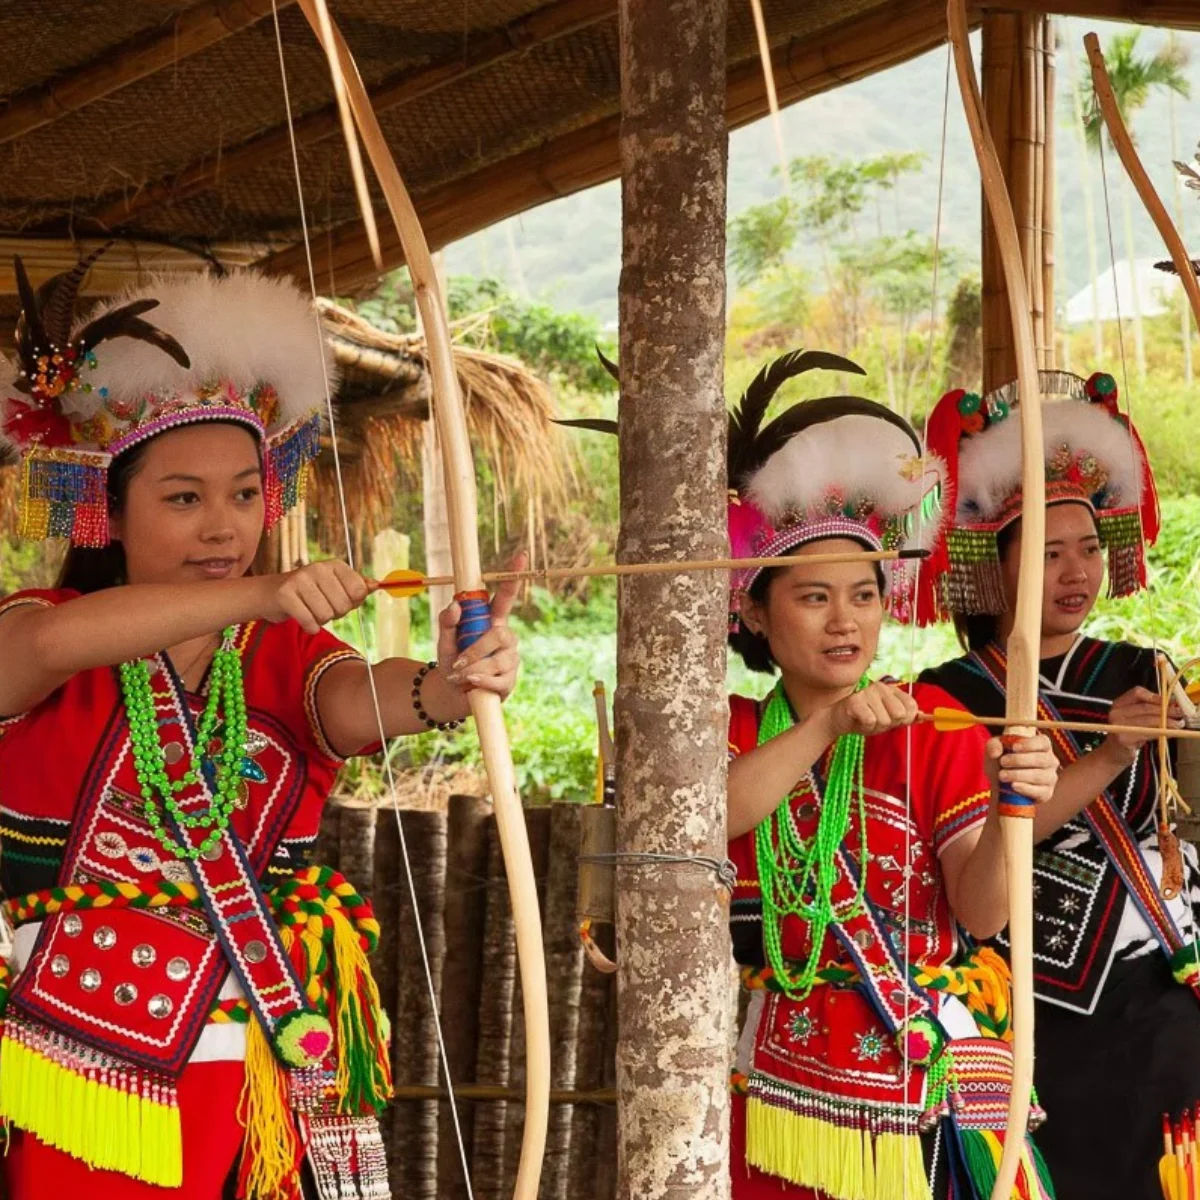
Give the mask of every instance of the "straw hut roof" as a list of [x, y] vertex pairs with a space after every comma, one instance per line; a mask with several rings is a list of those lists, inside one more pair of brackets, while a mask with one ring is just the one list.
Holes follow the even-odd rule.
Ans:
[[[328, 300], [319, 303], [323, 323], [342, 374], [334, 419], [350, 525], [364, 538], [391, 524], [395, 494], [400, 487], [421, 488], [421, 458], [425, 424], [430, 414], [431, 389], [424, 338], [417, 334], [388, 334], [357, 314]], [[512, 517], [512, 501], [518, 494], [537, 515], [556, 508], [565, 497], [565, 444], [553, 422], [555, 410], [546, 384], [515, 359], [472, 346], [466, 339], [480, 332], [480, 322], [459, 323], [453, 352], [475, 453], [487, 463], [496, 506]], [[343, 540], [333, 456], [328, 448], [316, 466], [319, 537], [328, 550], [339, 548]]]
[[[185, 261], [254, 261], [308, 280], [289, 134], [294, 130], [320, 292], [344, 296], [376, 276], [357, 211], [325, 61], [295, 0], [277, 0], [279, 41], [270, 0], [41, 0], [0, 6], [0, 44], [6, 48], [0, 124], [0, 243], [0, 263], [15, 244], [24, 248], [34, 276], [51, 272], [37, 254], [64, 257], [78, 239], [117, 234], [128, 260], [163, 254]], [[619, 63], [617, 0], [340, 0], [332, 7], [357, 61], [434, 248], [526, 209], [619, 175]], [[946, 32], [943, 0], [761, 0], [781, 103], [787, 104], [892, 65], [941, 44]], [[759, 118], [767, 107], [750, 3], [729, 3], [727, 109], [731, 127]], [[1041, 9], [1199, 28], [1200, 10], [1186, 0], [993, 0], [998, 9]], [[11, 271], [0, 269], [0, 329], [14, 311]], [[402, 257], [386, 219], [380, 221], [386, 267]], [[96, 274], [96, 289], [123, 266], [117, 253]], [[284, 102], [279, 47], [286, 67], [290, 104]], [[969, 4], [972, 24], [992, 0]]]
[[[345, 543], [331, 437], [336, 434], [347, 513], [359, 544], [392, 523], [396, 493], [403, 489], [422, 491], [421, 459], [425, 425], [430, 416], [431, 387], [424, 339], [420, 335], [387, 333], [354, 312], [324, 299], [317, 303], [342, 376], [334, 403], [334, 421], [315, 471], [318, 540], [328, 552], [340, 553]], [[454, 357], [475, 453], [486, 464], [493, 495], [480, 498], [506, 515], [506, 525], [528, 530], [530, 511], [538, 525], [543, 515], [556, 511], [566, 496], [566, 444], [554, 422], [555, 411], [548, 386], [516, 359], [487, 351], [469, 342], [485, 340], [486, 316], [457, 324]], [[15, 530], [19, 467], [0, 464], [0, 532]]]

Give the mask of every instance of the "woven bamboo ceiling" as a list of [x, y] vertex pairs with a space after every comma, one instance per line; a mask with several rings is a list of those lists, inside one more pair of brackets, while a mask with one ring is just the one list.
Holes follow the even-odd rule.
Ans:
[[[305, 275], [300, 216], [271, 0], [212, 0], [188, 6], [179, 0], [46, 0], [0, 2], [5, 102], [0, 108], [0, 250], [23, 249], [35, 277], [60, 264], [90, 239], [116, 234], [122, 243], [94, 275], [89, 291], [105, 291], [150, 262], [178, 266], [205, 256]], [[616, 0], [331, 0], [331, 9], [353, 49], [433, 245], [441, 245], [538, 204], [618, 174], [619, 64]], [[894, 64], [939, 44], [944, 34], [944, 0], [762, 0], [781, 100], [788, 103]], [[322, 291], [345, 294], [376, 274], [358, 220], [325, 62], [299, 9], [287, 0], [276, 2], [304, 195]], [[730, 0], [728, 109], [731, 126], [759, 118], [767, 107], [748, 0]], [[1196, 0], [1046, 0], [1057, 11], [1200, 29]], [[0, 269], [0, 320], [13, 284], [10, 269]], [[382, 221], [387, 266], [402, 258]], [[996, 0], [1002, 8], [1040, 8], [1039, 0]]]

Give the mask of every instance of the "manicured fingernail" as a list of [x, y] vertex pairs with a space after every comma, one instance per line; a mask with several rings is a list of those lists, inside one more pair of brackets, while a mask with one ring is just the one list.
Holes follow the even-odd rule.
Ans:
[[478, 675], [469, 675], [465, 678], [467, 683], [473, 686], [479, 686], [483, 681], [483, 677]]
[[459, 671], [468, 664], [465, 656], [460, 656], [452, 665], [452, 670]]

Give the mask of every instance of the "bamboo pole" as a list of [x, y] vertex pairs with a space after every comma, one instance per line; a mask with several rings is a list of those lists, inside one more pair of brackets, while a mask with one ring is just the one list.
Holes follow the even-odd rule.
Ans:
[[1045, 343], [1044, 244], [1046, 201], [1045, 178], [1046, 103], [1044, 62], [1046, 17], [1027, 15], [1022, 18], [1024, 53], [1023, 69], [1028, 73], [1029, 81], [1026, 90], [1031, 106], [1028, 123], [1031, 133], [1028, 156], [1032, 178], [1033, 200], [1030, 213], [1032, 229], [1031, 252], [1026, 264], [1026, 273], [1031, 299], [1031, 310], [1039, 368], [1048, 366], [1050, 349]]
[[[1018, 16], [1010, 13], [987, 13], [983, 21], [981, 76], [986, 120], [992, 131], [1003, 175], [1017, 211], [1018, 234], [1024, 227], [1013, 178], [1013, 118], [1020, 92], [1016, 69]], [[1009, 301], [991, 214], [984, 204], [981, 247], [982, 301], [983, 390], [985, 394], [1011, 380], [1016, 372]]]
[[[424, 191], [417, 196], [418, 213], [431, 247], [442, 246], [531, 207], [617, 177], [620, 173], [618, 138], [620, 119], [615, 113], [574, 132], [539, 143], [536, 147]], [[862, 15], [773, 47], [771, 59], [780, 105], [788, 105], [920, 55], [944, 42], [945, 33], [944, 7], [938, 0], [891, 0]], [[356, 221], [348, 221], [327, 233], [328, 253], [319, 265], [318, 287], [328, 290], [333, 280], [341, 293], [377, 277]], [[767, 114], [768, 108], [761, 61], [755, 54], [732, 66], [726, 80], [726, 114], [730, 128], [738, 128]], [[307, 282], [307, 263], [302, 246], [294, 246], [262, 258], [259, 266], [271, 273], [288, 273]], [[385, 269], [403, 264], [403, 254], [393, 230], [381, 229], [381, 247]]]
[[1057, 366], [1056, 307], [1056, 245], [1059, 197], [1057, 179], [1056, 145], [1057, 111], [1056, 26], [1053, 18], [1047, 17], [1044, 23], [1042, 60], [1045, 134], [1042, 154], [1045, 185], [1042, 224], [1043, 231], [1041, 264], [1043, 276], [1043, 341], [1046, 348], [1046, 369], [1053, 369]]
[[[451, 795], [448, 810], [448, 849], [443, 923], [451, 946], [442, 971], [442, 1024], [450, 1076], [458, 1090], [459, 1083], [476, 1078], [480, 1007], [484, 983], [484, 934], [488, 905], [488, 828], [491, 823], [489, 802], [483, 797]], [[438, 1137], [438, 1166], [439, 1190], [442, 1200], [468, 1200], [468, 1188], [455, 1134], [453, 1114], [447, 1102], [440, 1105]], [[468, 1164], [472, 1158], [476, 1110], [474, 1105], [457, 1110]]]
[[[271, 0], [204, 0], [170, 20], [159, 22], [95, 59], [70, 69], [52, 79], [9, 98], [0, 117], [0, 144], [8, 143], [114, 93], [150, 75], [173, 66], [251, 26], [272, 12]], [[279, 9], [287, 8], [295, 0], [278, 0]]]

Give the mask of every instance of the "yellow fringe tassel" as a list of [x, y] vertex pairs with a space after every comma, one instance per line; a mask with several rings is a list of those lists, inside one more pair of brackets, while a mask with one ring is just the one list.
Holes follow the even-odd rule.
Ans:
[[7, 1033], [0, 1042], [0, 1112], [13, 1126], [30, 1131], [44, 1142], [95, 1167], [114, 1170], [156, 1186], [180, 1187], [183, 1175], [179, 1109], [167, 1098], [135, 1090], [136, 1083], [89, 1071], [86, 1076], [52, 1060]]
[[296, 1168], [300, 1149], [290, 1108], [287, 1080], [259, 1022], [252, 1019], [247, 1026], [245, 1078], [237, 1116], [246, 1131], [243, 1147], [243, 1163], [249, 1166], [243, 1175], [244, 1195], [249, 1200], [273, 1200], [294, 1195], [298, 1187]]
[[802, 1187], [813, 1189], [836, 1200], [931, 1200], [919, 1135], [886, 1133], [874, 1135], [864, 1130], [846, 1128], [819, 1118], [799, 1115], [750, 1097], [747, 1101], [746, 1153], [748, 1164]]

